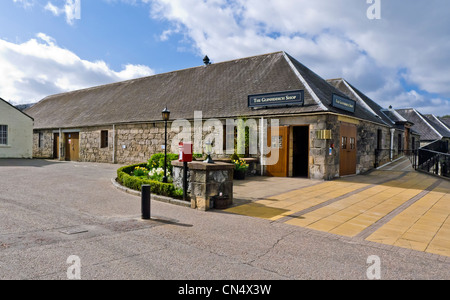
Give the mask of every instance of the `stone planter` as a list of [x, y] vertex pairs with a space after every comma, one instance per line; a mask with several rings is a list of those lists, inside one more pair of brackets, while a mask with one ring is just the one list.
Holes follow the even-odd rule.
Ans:
[[[213, 164], [210, 164], [202, 162], [193, 162], [188, 163], [189, 173], [189, 181], [191, 200], [191, 207], [201, 210], [206, 211], [212, 208], [211, 202], [215, 202], [211, 198], [220, 195], [228, 195], [229, 201], [233, 202], [233, 175], [234, 165], [225, 163], [217, 162]], [[172, 164], [174, 167], [174, 176], [182, 174], [183, 163], [177, 161], [173, 161]], [[179, 182], [178, 185], [182, 181], [175, 178], [174, 183]], [[175, 171], [178, 167], [179, 171]]]

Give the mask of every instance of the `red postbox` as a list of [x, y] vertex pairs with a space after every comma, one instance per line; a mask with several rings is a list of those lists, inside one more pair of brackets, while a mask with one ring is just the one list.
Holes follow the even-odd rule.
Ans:
[[182, 162], [192, 162], [193, 160], [193, 144], [191, 143], [186, 143], [180, 142], [179, 145], [179, 161]]

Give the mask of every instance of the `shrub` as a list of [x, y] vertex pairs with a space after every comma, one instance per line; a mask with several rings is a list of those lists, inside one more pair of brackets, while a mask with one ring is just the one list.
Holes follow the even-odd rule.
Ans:
[[149, 170], [145, 167], [136, 167], [133, 172], [135, 174], [133, 175], [139, 177], [143, 176], [147, 176], [149, 172]]
[[141, 191], [142, 189], [142, 185], [150, 185], [152, 193], [159, 195], [164, 196], [175, 198], [182, 199], [183, 195], [183, 191], [177, 190], [173, 184], [169, 183], [163, 183], [153, 180], [134, 176], [134, 170], [138, 167], [144, 167], [148, 164], [145, 163], [122, 167], [117, 170], [117, 181], [121, 184], [126, 187], [134, 190]]
[[[153, 155], [152, 155], [150, 159], [148, 160], [147, 167], [150, 170], [156, 168], [164, 168], [164, 153], [158, 153]], [[173, 168], [171, 162], [178, 159], [179, 158], [178, 154], [168, 153], [167, 156], [167, 169], [168, 175], [173, 173]]]

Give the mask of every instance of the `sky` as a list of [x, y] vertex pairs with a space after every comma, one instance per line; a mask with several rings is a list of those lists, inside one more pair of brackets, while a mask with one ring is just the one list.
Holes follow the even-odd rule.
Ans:
[[14, 104], [34, 103], [50, 95], [120, 81], [203, 65], [203, 57], [207, 54], [213, 63], [284, 50], [324, 79], [343, 78], [383, 107], [406, 108], [413, 107], [426, 114], [431, 113], [441, 117], [450, 113], [450, 1], [445, 0], [188, 0], [1, 0], [0, 5], [0, 97]]

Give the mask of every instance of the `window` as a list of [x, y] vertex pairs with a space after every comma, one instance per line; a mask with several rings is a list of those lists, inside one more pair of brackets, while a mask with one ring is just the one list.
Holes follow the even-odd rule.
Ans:
[[346, 148], [347, 150], [347, 137], [343, 136], [342, 137], [342, 146], [341, 148], [345, 150]]
[[350, 148], [351, 150], [355, 150], [356, 148], [356, 142], [355, 138], [351, 137], [350, 140]]
[[101, 148], [108, 148], [108, 131], [106, 130], [102, 131], [101, 132]]
[[44, 136], [42, 132], [39, 132], [38, 135], [38, 146], [39, 148], [43, 148], [44, 144]]
[[7, 145], [8, 143], [8, 125], [0, 125], [0, 145]]
[[377, 148], [378, 150], [382, 149], [382, 130], [380, 129], [378, 129], [377, 134]]

